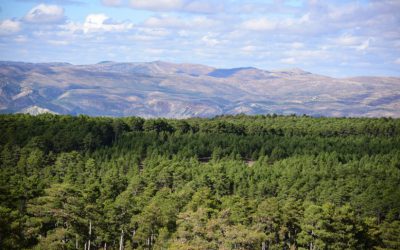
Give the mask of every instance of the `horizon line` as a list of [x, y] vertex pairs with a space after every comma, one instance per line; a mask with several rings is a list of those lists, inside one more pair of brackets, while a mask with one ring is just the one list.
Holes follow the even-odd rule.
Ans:
[[300, 67], [296, 67], [296, 66], [288, 68], [266, 69], [254, 66], [225, 67], [220, 67], [212, 65], [199, 63], [183, 62], [174, 62], [163, 60], [157, 59], [159, 60], [147, 61], [121, 61], [103, 60], [98, 62], [90, 63], [79, 64], [66, 61], [32, 61], [4, 60], [0, 60], [0, 63], [19, 63], [42, 64], [68, 64], [74, 66], [85, 66], [101, 64], [110, 63], [128, 63], [135, 64], [156, 63], [158, 62], [179, 65], [193, 65], [204, 66], [213, 68], [217, 70], [245, 69], [255, 69], [264, 71], [275, 72], [285, 71], [292, 70], [300, 70], [304, 72], [313, 74], [314, 75], [319, 75], [328, 77], [341, 79], [363, 77], [383, 77], [396, 78], [400, 78], [400, 74], [398, 75], [354, 75], [338, 76], [334, 76], [322, 73], [315, 73], [312, 71], [306, 70]]

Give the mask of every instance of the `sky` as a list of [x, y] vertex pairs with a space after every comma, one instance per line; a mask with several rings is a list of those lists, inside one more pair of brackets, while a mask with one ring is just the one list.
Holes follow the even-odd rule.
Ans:
[[0, 0], [0, 60], [35, 62], [67, 62], [75, 64], [90, 64], [102, 61], [132, 62], [165, 61], [179, 63], [196, 63], [222, 68], [245, 67], [250, 66], [268, 70], [299, 68], [314, 73], [338, 77], [365, 75], [388, 76], [400, 76], [400, 0], [331, 0], [140, 0]]

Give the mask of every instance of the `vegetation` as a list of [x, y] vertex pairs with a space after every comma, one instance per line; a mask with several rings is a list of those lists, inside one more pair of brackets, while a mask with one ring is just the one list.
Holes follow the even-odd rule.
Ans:
[[388, 118], [373, 119], [365, 118], [315, 118], [304, 116], [224, 116], [207, 119], [196, 118], [184, 120], [125, 118], [96, 118], [84, 116], [60, 116], [45, 114], [36, 116], [20, 115], [0, 115], [0, 249], [89, 249], [175, 249], [400, 249], [400, 120]]

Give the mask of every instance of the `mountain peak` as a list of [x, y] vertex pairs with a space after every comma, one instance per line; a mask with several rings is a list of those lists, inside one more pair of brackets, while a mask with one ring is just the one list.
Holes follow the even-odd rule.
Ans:
[[400, 112], [397, 108], [400, 104], [400, 78], [384, 78], [380, 77], [341, 79], [315, 75], [298, 68], [276, 71], [267, 71], [251, 67], [243, 67], [227, 69], [220, 69], [204, 65], [184, 63], [180, 64], [159, 61], [140, 63], [122, 63], [105, 61], [97, 64], [87, 65], [69, 65], [65, 67], [63, 63], [44, 64], [9, 62], [0, 62], [0, 113], [10, 113], [21, 112], [37, 113], [53, 111], [63, 114], [84, 114], [97, 116], [128, 116], [132, 115], [148, 117], [176, 117], [211, 116], [244, 112], [248, 114], [264, 114], [268, 113], [287, 114], [305, 114], [319, 116], [387, 116], [400, 117]]
[[308, 74], [313, 74], [309, 72], [297, 67], [293, 68], [292, 68], [277, 70], [272, 71], [275, 73], [284, 73], [297, 74], [301, 75]]
[[113, 61], [101, 61], [96, 64], [107, 64], [116, 63]]

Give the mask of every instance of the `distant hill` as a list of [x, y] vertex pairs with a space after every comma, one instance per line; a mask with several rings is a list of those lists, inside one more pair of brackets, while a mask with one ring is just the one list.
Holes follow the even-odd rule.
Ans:
[[229, 69], [219, 69], [203, 65], [189, 64], [176, 64], [160, 61], [144, 63], [122, 63], [106, 61], [92, 65], [74, 65], [66, 63], [44, 63], [0, 62], [0, 113], [9, 113], [26, 112], [36, 114], [43, 112], [50, 112], [62, 114], [84, 114], [96, 116], [133, 116], [183, 118], [196, 116], [206, 117], [224, 114], [235, 114], [239, 113], [254, 114], [276, 113], [281, 114], [306, 114], [316, 116], [355, 116], [376, 117], [385, 116], [400, 117], [400, 78], [390, 77], [359, 77], [339, 79], [310, 73], [300, 69], [269, 71], [248, 67]]

